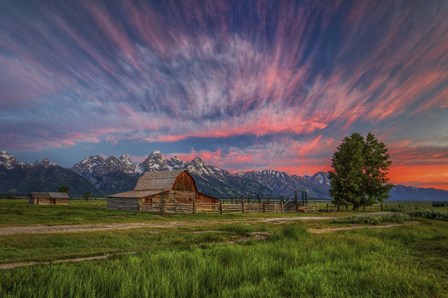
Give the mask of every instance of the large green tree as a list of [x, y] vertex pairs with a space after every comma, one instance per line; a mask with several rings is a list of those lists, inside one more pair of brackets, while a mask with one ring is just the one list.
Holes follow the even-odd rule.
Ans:
[[388, 183], [388, 171], [391, 164], [390, 157], [387, 146], [378, 140], [372, 133], [368, 133], [365, 139], [360, 133], [355, 133], [348, 137], [345, 137], [341, 145], [339, 145], [331, 161], [331, 165], [332, 169], [329, 173], [331, 184], [330, 194], [332, 195], [335, 204], [342, 205], [353, 205], [354, 211], [361, 206], [371, 205], [377, 202], [381, 202], [387, 198], [392, 185]]

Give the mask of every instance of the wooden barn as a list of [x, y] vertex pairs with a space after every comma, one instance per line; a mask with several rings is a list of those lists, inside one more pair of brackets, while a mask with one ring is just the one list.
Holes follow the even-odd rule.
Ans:
[[183, 203], [191, 205], [203, 203], [219, 203], [219, 199], [202, 193], [198, 191], [194, 178], [185, 170], [180, 170], [176, 171], [146, 172], [138, 181], [134, 189], [130, 191], [107, 196], [107, 208], [111, 209], [143, 211], [150, 211], [154, 208], [158, 208], [164, 204], [176, 203], [178, 206]]
[[68, 205], [70, 197], [69, 197], [68, 193], [58, 192], [32, 192], [28, 194], [29, 204], [42, 205]]

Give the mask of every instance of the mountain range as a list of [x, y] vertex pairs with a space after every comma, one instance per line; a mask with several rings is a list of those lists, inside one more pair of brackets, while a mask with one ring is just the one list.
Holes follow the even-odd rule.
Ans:
[[[306, 191], [309, 198], [329, 199], [330, 182], [326, 172], [320, 172], [310, 176], [298, 176], [275, 170], [267, 170], [232, 173], [206, 163], [198, 157], [188, 162], [183, 161], [176, 157], [164, 158], [159, 150], [154, 150], [141, 164], [136, 164], [131, 161], [128, 155], [104, 157], [96, 155], [88, 157], [77, 163], [71, 168], [64, 168], [46, 159], [40, 162], [29, 164], [19, 161], [12, 155], [4, 151], [0, 152], [0, 193], [26, 194], [31, 191], [57, 191], [60, 186], [69, 186], [71, 196], [79, 197], [87, 191], [95, 195], [104, 195], [121, 192], [133, 189], [139, 177], [146, 171], [158, 171], [186, 169], [195, 177], [196, 183], [200, 191], [220, 198], [245, 197], [278, 198], [282, 196], [292, 198], [294, 191], [298, 191], [300, 197], [301, 191]], [[448, 200], [448, 191], [429, 188], [420, 188], [409, 186], [397, 185], [390, 191], [390, 200], [401, 201], [441, 201]]]

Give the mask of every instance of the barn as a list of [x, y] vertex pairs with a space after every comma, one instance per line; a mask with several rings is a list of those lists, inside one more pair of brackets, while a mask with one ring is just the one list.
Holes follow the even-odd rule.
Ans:
[[134, 189], [130, 191], [111, 195], [107, 197], [107, 209], [143, 211], [150, 211], [151, 207], [158, 206], [161, 204], [177, 203], [180, 205], [183, 203], [187, 204], [204, 203], [219, 203], [219, 199], [209, 195], [199, 192], [193, 177], [187, 170], [180, 170], [176, 171], [146, 172], [138, 181]]
[[28, 196], [29, 202], [29, 204], [42, 205], [68, 205], [70, 197], [69, 197], [68, 193], [60, 192], [30, 192]]

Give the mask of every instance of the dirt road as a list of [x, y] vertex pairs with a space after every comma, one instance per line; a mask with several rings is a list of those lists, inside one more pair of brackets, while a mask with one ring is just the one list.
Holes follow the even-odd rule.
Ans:
[[181, 222], [175, 221], [159, 223], [122, 223], [100, 224], [74, 225], [57, 225], [51, 226], [41, 225], [19, 226], [0, 227], [0, 236], [6, 235], [29, 234], [61, 233], [93, 232], [98, 231], [121, 230], [144, 228], [163, 229], [182, 227], [200, 227], [205, 225], [230, 224], [261, 222], [281, 223], [295, 221], [322, 220], [329, 220], [334, 219], [337, 217], [299, 216], [297, 217], [283, 217], [264, 219], [253, 219], [249, 218], [245, 219], [227, 220], [207, 222], [203, 221], [191, 222]]

